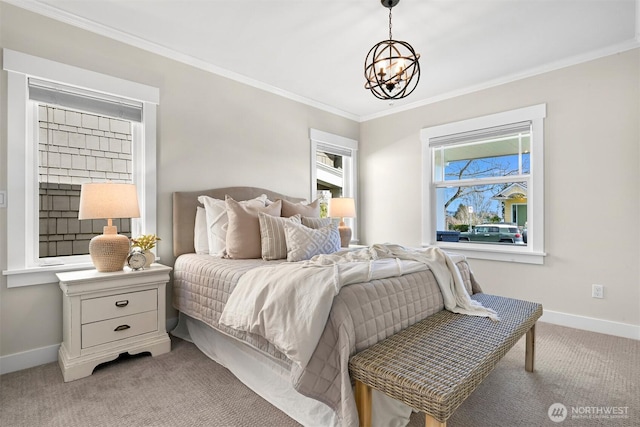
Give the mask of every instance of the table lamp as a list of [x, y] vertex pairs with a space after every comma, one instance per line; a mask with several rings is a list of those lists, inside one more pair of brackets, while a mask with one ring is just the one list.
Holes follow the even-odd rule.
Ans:
[[329, 217], [340, 217], [339, 230], [341, 241], [341, 247], [348, 247], [352, 237], [352, 229], [345, 225], [344, 220], [345, 217], [355, 217], [356, 215], [354, 198], [331, 198], [329, 205]]
[[130, 248], [128, 236], [118, 234], [116, 226], [112, 225], [112, 218], [136, 218], [140, 217], [136, 188], [135, 184], [109, 183], [90, 183], [82, 184], [81, 189], [78, 218], [82, 220], [89, 219], [107, 219], [107, 225], [103, 229], [103, 234], [95, 236], [89, 243], [89, 252], [94, 265], [98, 272], [122, 271]]

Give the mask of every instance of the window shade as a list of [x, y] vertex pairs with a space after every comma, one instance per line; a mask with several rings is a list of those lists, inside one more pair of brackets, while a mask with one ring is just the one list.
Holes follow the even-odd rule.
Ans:
[[350, 149], [334, 145], [320, 142], [316, 142], [316, 150], [331, 154], [338, 155], [345, 157], [352, 157], [352, 150]]
[[29, 99], [43, 103], [62, 106], [73, 109], [105, 116], [137, 122], [142, 122], [142, 103], [123, 98], [121, 98], [46, 81], [29, 78]]
[[482, 129], [430, 138], [429, 141], [429, 146], [434, 147], [453, 144], [466, 143], [494, 138], [521, 133], [528, 133], [531, 129], [531, 124], [530, 120], [525, 122], [521, 122], [505, 125]]

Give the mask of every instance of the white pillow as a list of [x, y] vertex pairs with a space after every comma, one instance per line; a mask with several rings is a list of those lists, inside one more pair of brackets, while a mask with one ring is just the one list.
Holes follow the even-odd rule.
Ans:
[[196, 254], [209, 254], [208, 236], [207, 229], [206, 216], [206, 212], [204, 208], [198, 206], [195, 219], [194, 236], [194, 246]]
[[291, 262], [305, 260], [309, 259], [316, 255], [323, 254], [330, 254], [341, 250], [341, 241], [338, 226], [334, 223], [318, 229], [314, 229], [289, 221], [283, 222], [287, 249], [287, 261]]
[[[226, 252], [226, 239], [228, 224], [227, 210], [225, 201], [202, 195], [198, 197], [198, 201], [203, 204], [206, 212], [207, 235], [209, 254], [215, 256], [224, 256]], [[263, 194], [257, 198], [246, 201], [238, 202], [242, 205], [256, 207], [264, 207], [266, 202], [267, 196]]]

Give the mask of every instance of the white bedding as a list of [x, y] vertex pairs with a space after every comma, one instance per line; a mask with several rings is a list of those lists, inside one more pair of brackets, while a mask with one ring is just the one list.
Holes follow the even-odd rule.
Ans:
[[[187, 254], [177, 258], [174, 269], [173, 298], [174, 306], [181, 312], [201, 321], [224, 334], [235, 338], [262, 352], [273, 361], [290, 372], [289, 382], [297, 392], [322, 402], [333, 410], [343, 426], [358, 426], [358, 420], [348, 369], [348, 360], [354, 354], [443, 309], [444, 301], [435, 276], [431, 269], [342, 287], [334, 300], [326, 326], [307, 366], [302, 369], [261, 335], [236, 330], [220, 324], [219, 319], [230, 297], [242, 276], [250, 270], [275, 263], [258, 260], [226, 260], [205, 255]], [[460, 261], [458, 266], [468, 291], [479, 288], [466, 261]], [[403, 424], [396, 419], [390, 426]]]

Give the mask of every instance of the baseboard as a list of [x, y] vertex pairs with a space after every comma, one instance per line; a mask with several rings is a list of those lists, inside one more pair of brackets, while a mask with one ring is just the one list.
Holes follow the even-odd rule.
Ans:
[[[17, 371], [57, 361], [60, 344], [56, 344], [49, 346], [25, 351], [0, 357], [0, 375]], [[178, 317], [175, 318], [167, 319], [166, 324], [167, 331], [174, 329], [178, 322]]]
[[[545, 310], [543, 316], [539, 319], [540, 321], [573, 328], [638, 340], [640, 340], [640, 326], [569, 314], [547, 310]], [[25, 369], [57, 361], [60, 344], [48, 346], [0, 357], [0, 375]], [[178, 322], [178, 318], [167, 319], [166, 325], [167, 331], [173, 330]]]
[[543, 316], [538, 320], [540, 321], [573, 328], [631, 339], [640, 340], [640, 325], [634, 325], [594, 318], [552, 311], [548, 310], [544, 310]]
[[56, 361], [60, 344], [56, 344], [50, 346], [44, 347], [4, 356], [0, 357], [0, 375], [29, 368]]

